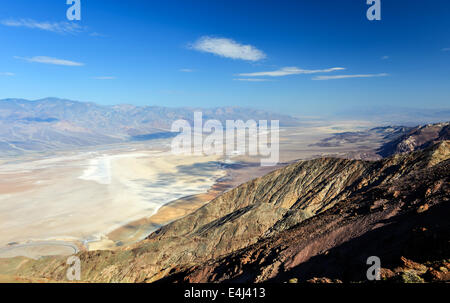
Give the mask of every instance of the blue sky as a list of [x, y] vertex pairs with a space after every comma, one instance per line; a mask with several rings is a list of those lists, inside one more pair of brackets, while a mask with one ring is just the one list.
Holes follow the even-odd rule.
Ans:
[[66, 0], [7, 0], [0, 3], [0, 98], [17, 98], [36, 99], [51, 96], [107, 104], [129, 103], [139, 105], [194, 106], [208, 107], [232, 105], [255, 107], [299, 115], [314, 115], [346, 109], [386, 106], [425, 108], [448, 108], [450, 92], [450, 1], [381, 0], [381, 21], [370, 21], [365, 17], [368, 6], [365, 0], [326, 1], [322, 0], [294, 1], [233, 0], [195, 1], [81, 0], [82, 21], [67, 21], [66, 16]]

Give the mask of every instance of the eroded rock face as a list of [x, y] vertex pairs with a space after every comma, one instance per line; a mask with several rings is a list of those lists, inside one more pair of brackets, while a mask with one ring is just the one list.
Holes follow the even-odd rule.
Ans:
[[378, 154], [383, 157], [387, 157], [395, 154], [415, 151], [421, 149], [423, 149], [443, 140], [450, 140], [450, 122], [445, 122], [447, 123], [430, 124], [414, 128], [405, 134], [394, 140], [384, 145], [378, 150]]
[[[288, 281], [295, 278], [300, 282], [319, 277], [346, 281], [364, 279], [367, 256], [378, 255], [382, 258], [383, 266], [399, 262], [401, 255], [406, 257], [425, 247], [433, 259], [448, 254], [448, 241], [440, 242], [442, 237], [448, 236], [449, 162], [450, 147], [448, 140], [422, 151], [400, 155], [374, 162], [325, 158], [296, 163], [244, 184], [220, 196], [195, 212], [164, 227], [143, 241], [116, 251], [83, 252], [79, 254], [82, 264], [82, 279], [86, 281], [103, 282], [140, 282], [171, 281], [207, 282], [236, 281], [256, 282], [267, 281]], [[57, 280], [65, 279], [66, 270], [65, 259], [53, 257], [21, 264], [16, 273], [22, 276], [40, 277]], [[422, 212], [416, 211], [426, 204], [429, 208]]]
[[[325, 277], [329, 280], [358, 281], [366, 280], [367, 258], [374, 255], [380, 257], [384, 269], [382, 272], [385, 278], [401, 282], [441, 281], [446, 279], [445, 269], [431, 269], [417, 262], [429, 263], [438, 260], [444, 260], [450, 256], [450, 224], [448, 217], [450, 213], [449, 196], [450, 189], [449, 184], [450, 161], [448, 158], [435, 164], [435, 155], [441, 158], [442, 154], [448, 154], [448, 143], [444, 143], [424, 152], [395, 157], [403, 160], [397, 163], [395, 170], [402, 171], [415, 164], [417, 168], [399, 177], [385, 178], [352, 193], [327, 210], [291, 228], [259, 241], [255, 244], [221, 258], [190, 268], [178, 274], [167, 277], [164, 281], [215, 282], [261, 282], [265, 281], [284, 282], [296, 278], [299, 282], [314, 281], [316, 277]], [[428, 205], [428, 211], [416, 212], [424, 205]], [[394, 159], [387, 159], [382, 164], [388, 163]], [[432, 155], [426, 160], [425, 154]], [[408, 162], [415, 159], [420, 162]]]

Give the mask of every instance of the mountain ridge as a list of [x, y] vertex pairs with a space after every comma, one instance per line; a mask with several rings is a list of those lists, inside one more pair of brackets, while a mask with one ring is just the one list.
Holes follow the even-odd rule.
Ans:
[[[446, 217], [450, 211], [448, 203], [448, 187], [442, 188], [448, 180], [449, 160], [430, 168], [420, 170], [419, 173], [437, 174], [438, 179], [428, 183], [419, 181], [424, 175], [409, 176], [409, 187], [402, 184], [406, 180], [402, 178], [388, 186], [374, 188], [371, 193], [374, 197], [365, 201], [353, 196], [353, 201], [342, 201], [329, 211], [314, 217], [276, 235], [224, 257], [185, 270], [167, 277], [162, 281], [169, 282], [261, 282], [265, 281], [284, 282], [293, 279], [303, 282], [325, 277], [330, 281], [360, 281], [365, 280], [366, 267], [365, 262], [369, 256], [375, 255], [381, 258], [383, 267], [383, 279], [394, 278], [404, 281], [406, 269], [401, 267], [401, 261], [404, 256], [426, 264], [419, 266], [425, 268], [420, 272], [411, 272], [416, 276], [434, 272], [433, 263], [445, 264], [448, 257], [448, 221]], [[425, 201], [417, 201], [418, 196], [412, 184], [423, 186], [426, 192], [431, 192]], [[398, 205], [391, 200], [396, 195], [402, 195], [402, 200]], [[408, 193], [404, 190], [398, 190], [402, 185], [413, 192]]]
[[84, 102], [55, 98], [46, 98], [33, 101], [13, 98], [0, 100], [0, 153], [12, 155], [29, 151], [44, 151], [58, 149], [67, 149], [79, 147], [128, 142], [137, 139], [147, 138], [148, 135], [170, 133], [172, 122], [181, 118], [193, 124], [193, 112], [197, 110], [202, 111], [204, 120], [215, 119], [223, 122], [228, 119], [237, 120], [279, 120], [281, 126], [300, 125], [300, 120], [286, 115], [248, 108], [235, 107], [197, 108], [173, 108], [157, 106], [145, 106], [123, 105], [102, 106], [91, 102]]

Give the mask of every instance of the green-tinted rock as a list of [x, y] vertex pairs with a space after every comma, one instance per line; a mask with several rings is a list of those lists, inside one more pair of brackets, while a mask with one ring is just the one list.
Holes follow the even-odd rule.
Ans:
[[407, 270], [401, 274], [401, 279], [403, 283], [424, 283], [424, 279], [423, 279], [418, 275], [416, 271], [412, 270]]

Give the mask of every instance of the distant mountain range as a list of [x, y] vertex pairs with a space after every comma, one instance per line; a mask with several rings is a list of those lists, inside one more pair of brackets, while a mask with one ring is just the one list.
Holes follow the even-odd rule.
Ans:
[[425, 124], [436, 123], [450, 120], [450, 109], [448, 108], [433, 109], [427, 108], [416, 108], [398, 107], [394, 105], [392, 106], [378, 106], [360, 107], [352, 109], [347, 109], [337, 112], [333, 116], [333, 118], [344, 119], [353, 119], [370, 121], [377, 125], [402, 125], [412, 127], [414, 127], [420, 124]]
[[8, 99], [0, 100], [0, 154], [15, 154], [30, 151], [41, 151], [124, 142], [132, 140], [144, 140], [167, 136], [173, 121], [183, 119], [193, 123], [194, 111], [202, 111], [204, 120], [215, 119], [224, 122], [229, 119], [238, 120], [279, 120], [281, 126], [291, 126], [300, 124], [298, 119], [288, 116], [254, 109], [237, 107], [195, 108], [173, 108], [153, 106], [137, 106], [129, 105], [103, 106], [91, 103], [54, 98], [46, 98], [40, 100]]

